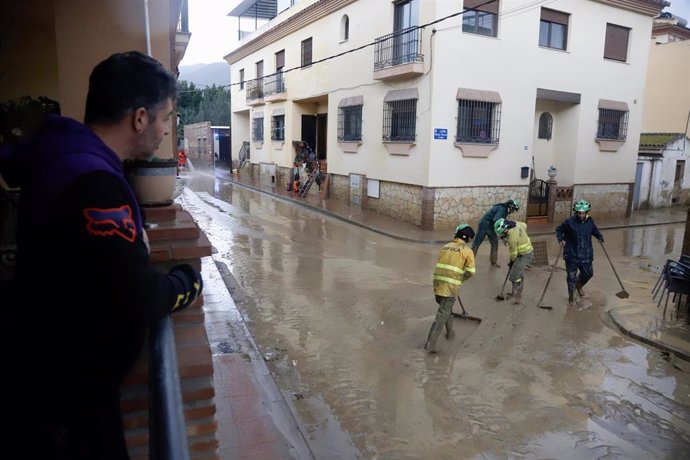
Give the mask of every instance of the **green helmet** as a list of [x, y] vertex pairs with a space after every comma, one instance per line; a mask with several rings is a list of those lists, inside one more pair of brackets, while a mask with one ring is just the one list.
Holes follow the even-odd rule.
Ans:
[[576, 212], [589, 212], [591, 208], [591, 206], [589, 202], [585, 200], [577, 200], [573, 205], [573, 211]]
[[475, 237], [475, 233], [471, 226], [465, 223], [464, 223], [457, 226], [456, 228], [454, 237], [463, 239], [466, 243], [467, 242]]
[[508, 208], [508, 212], [511, 213], [519, 210], [520, 208], [520, 204], [519, 200], [510, 199], [507, 203]]
[[494, 223], [494, 229], [497, 236], [501, 236], [509, 227], [510, 229], [509, 221], [507, 219], [501, 218]]

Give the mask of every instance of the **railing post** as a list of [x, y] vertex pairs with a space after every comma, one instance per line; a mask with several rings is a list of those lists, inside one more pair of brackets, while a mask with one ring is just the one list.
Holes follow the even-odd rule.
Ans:
[[557, 180], [551, 178], [546, 181], [549, 187], [548, 199], [547, 204], [547, 222], [551, 223], [554, 222], [555, 211], [555, 207], [557, 188]]
[[190, 459], [179, 377], [172, 320], [169, 315], [155, 323], [151, 329], [149, 340], [150, 353], [149, 376], [150, 407], [149, 412], [149, 455], [152, 460], [186, 460]]

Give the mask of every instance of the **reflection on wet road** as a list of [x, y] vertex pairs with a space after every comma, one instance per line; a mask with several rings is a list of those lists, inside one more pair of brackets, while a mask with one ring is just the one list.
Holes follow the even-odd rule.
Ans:
[[[595, 277], [588, 287], [590, 297], [577, 308], [566, 308], [565, 275], [561, 270], [555, 275], [546, 300], [555, 307], [552, 311], [535, 308], [549, 271], [535, 266], [526, 276], [524, 306], [494, 301], [506, 273], [481, 264], [488, 259], [481, 248], [477, 273], [460, 291], [468, 313], [484, 318], [480, 326], [458, 320], [455, 340], [439, 339], [440, 354], [430, 356], [421, 348], [436, 310], [430, 278], [440, 247], [398, 241], [342, 222], [282, 200], [201, 175], [192, 179], [178, 201], [188, 209], [213, 244], [215, 262], [225, 265], [242, 295], [238, 302], [263, 353], [278, 358], [268, 362], [283, 393], [293, 396], [291, 405], [317, 458], [622, 458], [687, 458], [690, 451], [690, 363], [664, 360], [656, 349], [644, 347], [607, 327], [603, 312], [624, 302], [613, 295], [619, 288], [602, 254], [595, 259]], [[653, 266], [674, 250], [683, 233], [669, 225], [644, 236], [622, 230], [606, 232], [608, 253], [621, 262], [621, 277], [632, 285], [630, 302], [648, 301], [635, 293], [648, 293], [658, 274], [652, 269], [640, 270], [641, 265]], [[551, 255], [556, 253], [555, 238], [545, 238]], [[498, 257], [507, 258], [507, 251], [501, 247]]]

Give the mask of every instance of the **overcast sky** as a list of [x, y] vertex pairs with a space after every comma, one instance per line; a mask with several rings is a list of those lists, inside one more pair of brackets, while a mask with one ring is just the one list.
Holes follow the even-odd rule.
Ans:
[[[192, 35], [183, 60], [180, 64], [185, 65], [218, 62], [223, 62], [223, 56], [227, 54], [237, 46], [237, 18], [231, 18], [226, 15], [241, 2], [239, 0], [188, 0], [189, 8], [189, 28]], [[672, 6], [665, 10], [684, 18], [690, 22], [690, 0], [670, 0]]]
[[226, 16], [241, 0], [188, 0], [189, 10], [189, 28], [192, 35], [181, 65], [187, 65], [203, 63], [224, 62], [223, 56], [229, 53], [237, 44], [237, 19]]

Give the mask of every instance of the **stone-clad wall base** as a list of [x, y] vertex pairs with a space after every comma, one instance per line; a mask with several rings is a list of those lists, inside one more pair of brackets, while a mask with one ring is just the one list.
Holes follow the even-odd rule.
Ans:
[[422, 213], [422, 187], [415, 185], [397, 183], [384, 181], [379, 181], [379, 198], [369, 198], [368, 203], [368, 209], [373, 210], [398, 220], [416, 225], [421, 227]]
[[343, 200], [347, 201], [349, 198], [349, 177], [335, 174], [331, 174], [331, 185], [331, 198], [339, 200]]
[[[524, 221], [528, 190], [528, 186], [505, 186], [435, 188], [384, 181], [380, 181], [379, 198], [369, 198], [367, 209], [373, 210], [395, 219], [429, 229], [431, 224], [430, 219], [432, 206], [429, 202], [433, 196], [433, 229], [453, 228], [462, 222], [467, 222], [475, 226], [484, 213], [494, 204], [517, 198], [522, 204], [521, 211], [511, 216], [518, 220]], [[349, 200], [349, 178], [346, 176], [331, 174], [331, 198]]]
[[434, 229], [454, 228], [460, 223], [467, 222], [476, 227], [482, 216], [495, 204], [508, 201], [510, 199], [518, 199], [521, 204], [521, 208], [516, 214], [511, 214], [511, 218], [524, 222], [526, 217], [525, 211], [527, 202], [528, 186], [477, 186], [472, 187], [436, 188], [435, 202]]
[[[626, 216], [630, 190], [631, 190], [630, 184], [596, 184], [574, 185], [573, 202], [582, 199], [589, 201], [592, 207], [591, 211], [594, 218], [608, 217], [613, 218]], [[561, 221], [571, 215], [573, 209], [568, 209], [566, 214], [561, 217]]]

